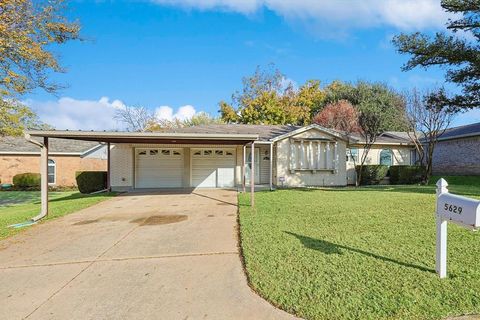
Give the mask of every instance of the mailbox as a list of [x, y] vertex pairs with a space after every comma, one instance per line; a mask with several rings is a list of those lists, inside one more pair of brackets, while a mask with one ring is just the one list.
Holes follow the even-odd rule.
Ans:
[[472, 228], [480, 228], [480, 201], [448, 193], [442, 193], [437, 198], [437, 214], [443, 219], [463, 225]]

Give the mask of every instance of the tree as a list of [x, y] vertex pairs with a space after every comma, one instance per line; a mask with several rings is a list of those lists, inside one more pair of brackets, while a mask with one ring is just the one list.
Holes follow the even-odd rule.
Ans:
[[154, 119], [147, 127], [146, 131], [152, 131], [150, 132], [160, 131], [164, 131], [170, 129], [198, 126], [216, 124], [220, 124], [224, 122], [218, 117], [214, 117], [209, 114], [205, 112], [199, 112], [188, 119], [182, 120], [175, 118], [171, 120], [165, 119]]
[[[462, 93], [449, 98], [441, 92], [436, 97], [436, 106], [441, 107], [448, 106], [449, 111], [461, 110], [480, 107], [480, 47], [477, 43], [480, 39], [480, 2], [476, 0], [442, 0], [441, 5], [446, 12], [461, 15], [461, 17], [449, 20], [446, 28], [454, 33], [450, 35], [445, 32], [439, 32], [433, 37], [417, 32], [412, 34], [401, 34], [393, 38], [393, 43], [401, 54], [408, 54], [412, 56], [402, 69], [406, 71], [419, 67], [428, 68], [432, 66], [441, 66], [447, 68], [445, 80], [461, 87]], [[473, 41], [468, 35], [473, 35]]]
[[343, 83], [339, 81], [334, 81], [325, 88], [326, 94], [325, 100], [325, 105], [337, 103], [339, 101], [346, 100], [357, 109], [357, 113], [361, 111], [362, 106], [367, 105], [375, 101], [380, 105], [385, 113], [385, 117], [382, 121], [384, 131], [403, 131], [407, 129], [407, 124], [405, 120], [405, 104], [401, 95], [383, 83], [372, 83], [361, 81], [354, 83]]
[[139, 132], [143, 132], [147, 130], [155, 120], [155, 115], [152, 111], [145, 107], [133, 107], [128, 106], [116, 110], [114, 118], [119, 121], [124, 123], [129, 131]]
[[2, 98], [0, 100], [0, 136], [18, 136], [22, 134], [25, 129], [49, 129], [50, 127], [40, 122], [36, 114], [28, 107], [14, 100], [9, 100]]
[[318, 124], [324, 127], [333, 129], [341, 131], [347, 133], [360, 132], [359, 122], [359, 118], [358, 113], [354, 106], [349, 102], [345, 100], [341, 100], [337, 102], [329, 104], [313, 118], [313, 122]]
[[243, 87], [240, 92], [235, 92], [232, 96], [232, 104], [228, 104], [224, 100], [219, 103], [222, 120], [227, 123], [262, 124], [279, 124], [302, 125], [311, 123], [313, 109], [319, 108], [323, 95], [318, 81], [309, 81], [297, 90], [272, 63], [265, 68], [258, 67], [253, 75], [248, 77], [244, 77], [242, 81]]
[[27, 0], [1, 0], [0, 5], [0, 94], [9, 96], [20, 95], [39, 87], [49, 92], [55, 92], [60, 86], [48, 81], [49, 72], [59, 72], [63, 70], [54, 54], [50, 51], [53, 44], [63, 44], [70, 40], [79, 39], [79, 24], [75, 22], [70, 22], [61, 14], [65, 8], [63, 0], [41, 0], [37, 1]]
[[438, 138], [442, 135], [449, 126], [454, 116], [442, 103], [438, 104], [438, 96], [446, 96], [444, 89], [439, 89], [432, 91], [427, 91], [421, 92], [415, 89], [405, 94], [405, 99], [407, 103], [407, 118], [410, 127], [408, 131], [410, 138], [414, 142], [417, 153], [420, 156], [419, 163], [425, 166], [423, 182], [427, 184], [432, 174], [432, 166], [435, 147], [438, 142]]

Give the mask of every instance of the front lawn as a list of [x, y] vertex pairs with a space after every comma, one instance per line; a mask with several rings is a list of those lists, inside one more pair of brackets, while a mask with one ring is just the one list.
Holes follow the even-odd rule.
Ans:
[[[286, 311], [308, 319], [437, 319], [457, 315], [480, 313], [480, 232], [476, 233], [448, 224], [448, 278], [440, 280], [435, 272], [435, 253], [434, 186], [379, 186], [359, 188], [284, 190], [256, 193], [256, 209], [250, 209], [248, 193], [240, 195], [240, 221], [242, 248], [250, 284], [260, 295]], [[480, 184], [462, 186], [452, 183], [450, 190], [480, 198]]]
[[[7, 226], [26, 221], [40, 213], [40, 192], [34, 191], [2, 191], [0, 194], [0, 239], [6, 238], [26, 228], [15, 229]], [[93, 195], [83, 195], [76, 191], [71, 191], [67, 192], [49, 192], [49, 217], [41, 221], [53, 219], [82, 209], [107, 199], [115, 195], [115, 193], [105, 193]]]

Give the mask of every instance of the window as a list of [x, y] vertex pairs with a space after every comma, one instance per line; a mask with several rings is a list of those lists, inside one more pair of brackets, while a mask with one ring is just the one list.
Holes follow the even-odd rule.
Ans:
[[208, 156], [212, 155], [212, 150], [204, 150], [203, 154], [204, 156]]
[[196, 155], [201, 155], [201, 151], [197, 151], [193, 154]]
[[48, 159], [48, 173], [47, 175], [49, 184], [55, 184], [56, 166], [56, 164], [54, 160], [50, 159]]
[[139, 150], [138, 155], [146, 155], [146, 150], [142, 150], [144, 151], [140, 151]]
[[350, 162], [358, 161], [358, 148], [349, 148], [351, 149], [347, 149], [346, 160]]
[[169, 156], [170, 154], [170, 150], [163, 149], [162, 151], [161, 149], [161, 154], [165, 156]]
[[149, 151], [149, 154], [152, 155], [158, 155], [158, 150], [154, 149], [153, 149]]
[[385, 165], [389, 166], [393, 165], [393, 155], [391, 150], [389, 149], [383, 149], [380, 153], [380, 157], [379, 161], [380, 165]]
[[181, 155], [179, 151], [173, 150], [172, 153], [174, 155], [178, 155], [176, 156]]
[[233, 152], [229, 151], [226, 151], [226, 155], [229, 156], [233, 156]]
[[215, 155], [218, 156], [222, 156], [223, 155], [223, 151], [221, 150], [215, 150]]

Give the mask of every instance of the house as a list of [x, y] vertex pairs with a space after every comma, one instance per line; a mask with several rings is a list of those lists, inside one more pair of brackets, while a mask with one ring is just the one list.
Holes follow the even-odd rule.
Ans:
[[[359, 157], [363, 151], [361, 141], [315, 124], [303, 127], [295, 126], [226, 124], [224, 125], [208, 125], [175, 129], [165, 132], [100, 132], [78, 131], [32, 131], [27, 133], [27, 137], [49, 138], [103, 142], [109, 144], [109, 186], [115, 191], [128, 191], [136, 189], [161, 188], [245, 188], [253, 178], [255, 185], [294, 187], [309, 186], [344, 186], [348, 183], [354, 183], [353, 164], [348, 158], [347, 148], [354, 149]], [[370, 164], [382, 163], [389, 164], [410, 164], [412, 160], [411, 151], [413, 147], [400, 133], [386, 133], [378, 139], [367, 161]]]
[[[82, 170], [106, 170], [106, 146], [95, 142], [76, 140], [50, 139], [50, 149], [48, 161], [48, 184], [54, 186], [76, 186], [75, 172]], [[40, 172], [40, 151], [39, 147], [29, 142], [22, 137], [0, 137], [0, 177], [1, 183], [12, 183], [13, 176], [17, 174], [29, 172]]]
[[438, 175], [480, 175], [480, 122], [472, 124], [456, 127], [448, 129], [440, 136], [434, 150], [432, 166], [433, 174]]

